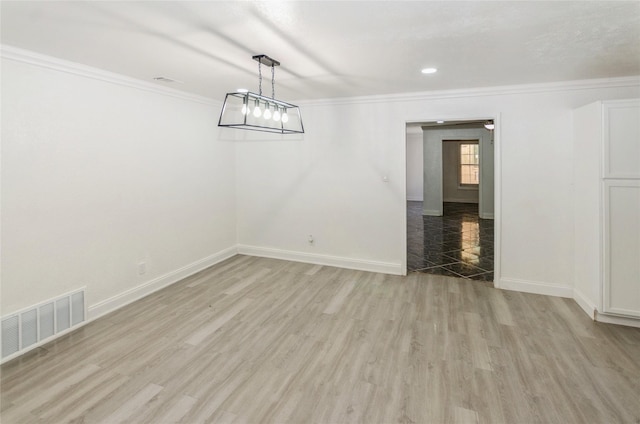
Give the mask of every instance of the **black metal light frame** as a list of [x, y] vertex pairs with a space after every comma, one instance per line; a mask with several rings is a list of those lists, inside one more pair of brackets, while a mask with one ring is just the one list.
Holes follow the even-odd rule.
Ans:
[[[274, 78], [274, 67], [280, 65], [279, 62], [265, 55], [257, 55], [252, 58], [259, 62], [259, 94], [251, 92], [235, 92], [226, 94], [219, 121], [217, 126], [256, 131], [286, 134], [296, 134], [305, 133], [299, 107], [295, 105], [274, 98], [275, 85]], [[262, 96], [262, 77], [261, 64], [271, 67], [272, 73], [272, 97]], [[258, 117], [251, 113], [251, 108], [264, 106], [268, 110], [270, 116], [272, 107], [279, 115], [288, 117], [288, 121], [284, 122], [282, 118], [275, 120], [270, 118], [265, 118], [262, 112]]]

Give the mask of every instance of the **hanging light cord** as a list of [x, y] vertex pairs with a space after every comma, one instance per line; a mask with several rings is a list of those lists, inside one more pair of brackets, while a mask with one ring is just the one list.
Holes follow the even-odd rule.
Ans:
[[262, 95], [262, 81], [261, 64], [261, 60], [258, 60], [259, 68], [259, 93], [261, 97]]
[[[271, 75], [272, 95], [272, 99], [275, 99], [275, 66], [272, 62], [271, 67]], [[258, 60], [259, 76], [259, 95], [262, 96], [262, 79], [261, 64], [261, 60]]]
[[275, 99], [275, 67], [273, 63], [272, 64], [271, 68], [272, 78], [272, 99]]

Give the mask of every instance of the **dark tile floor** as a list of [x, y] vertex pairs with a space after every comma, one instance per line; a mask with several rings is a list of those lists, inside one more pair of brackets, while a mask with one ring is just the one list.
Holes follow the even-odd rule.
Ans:
[[422, 215], [422, 202], [407, 201], [408, 218], [407, 222], [408, 228], [407, 252], [408, 260], [408, 272], [413, 271], [493, 282], [494, 247], [494, 221], [489, 219], [480, 219], [478, 215], [478, 205], [465, 203], [444, 203], [444, 214], [440, 217]]

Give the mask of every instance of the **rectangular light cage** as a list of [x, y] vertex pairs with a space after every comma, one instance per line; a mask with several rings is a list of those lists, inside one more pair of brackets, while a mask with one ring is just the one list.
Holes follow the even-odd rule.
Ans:
[[219, 121], [218, 126], [284, 134], [305, 133], [299, 107], [289, 103], [250, 92], [243, 93], [239, 92], [226, 94]]

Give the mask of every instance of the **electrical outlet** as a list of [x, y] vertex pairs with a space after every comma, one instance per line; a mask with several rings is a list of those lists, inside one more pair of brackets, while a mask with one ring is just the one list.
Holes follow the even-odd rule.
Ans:
[[138, 265], [138, 274], [140, 275], [144, 275], [146, 272], [146, 262], [139, 262]]

